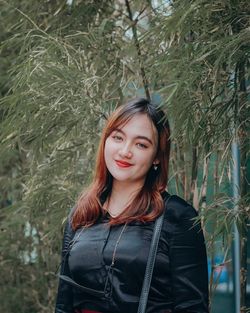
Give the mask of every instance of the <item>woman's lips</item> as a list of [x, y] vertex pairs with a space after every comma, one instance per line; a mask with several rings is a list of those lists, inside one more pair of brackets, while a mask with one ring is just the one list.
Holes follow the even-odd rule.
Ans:
[[129, 163], [124, 161], [116, 160], [115, 159], [116, 164], [120, 167], [125, 168], [132, 166], [133, 165]]

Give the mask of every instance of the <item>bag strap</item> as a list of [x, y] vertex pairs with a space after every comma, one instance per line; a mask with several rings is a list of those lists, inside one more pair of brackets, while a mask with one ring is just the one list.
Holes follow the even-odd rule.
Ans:
[[[145, 313], [148, 299], [148, 296], [150, 288], [152, 277], [154, 266], [155, 261], [158, 248], [158, 245], [160, 237], [163, 222], [164, 218], [164, 212], [156, 219], [155, 223], [151, 242], [150, 249], [148, 257], [146, 269], [140, 297], [138, 309], [137, 313]], [[171, 197], [169, 194], [168, 197], [165, 203], [165, 207], [167, 207], [167, 205]]]

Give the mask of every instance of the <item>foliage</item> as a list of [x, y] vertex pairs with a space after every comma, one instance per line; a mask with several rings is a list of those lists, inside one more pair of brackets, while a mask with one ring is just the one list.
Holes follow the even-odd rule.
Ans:
[[[113, 108], [126, 97], [142, 93], [153, 97], [160, 94], [162, 106], [167, 110], [172, 130], [172, 148], [170, 189], [185, 197], [200, 209], [202, 223], [207, 224], [208, 242], [212, 252], [214, 241], [223, 236], [226, 252], [232, 239], [232, 226], [236, 220], [240, 230], [246, 229], [246, 220], [249, 216], [249, 195], [247, 191], [246, 167], [249, 156], [247, 148], [249, 144], [249, 102], [247, 86], [249, 79], [249, 23], [250, 5], [248, 0], [204, 1], [171, 1], [169, 5], [155, 1], [114, 1], [76, 0], [70, 5], [65, 1], [14, 1], [10, 3], [0, 0], [1, 43], [0, 54], [1, 73], [0, 77], [1, 105], [0, 135], [1, 141], [0, 171], [1, 187], [1, 250], [0, 267], [3, 274], [1, 311], [14, 313], [51, 312], [55, 298], [56, 281], [54, 273], [59, 261], [62, 223], [83, 187], [90, 181], [100, 132], [106, 117]], [[240, 209], [236, 215], [231, 209], [233, 202], [226, 185], [231, 182], [230, 162], [231, 158], [230, 146], [235, 137], [240, 140], [242, 175]]]

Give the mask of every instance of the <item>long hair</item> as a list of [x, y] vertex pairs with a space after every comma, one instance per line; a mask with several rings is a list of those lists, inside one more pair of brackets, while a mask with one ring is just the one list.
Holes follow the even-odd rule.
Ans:
[[92, 226], [104, 212], [102, 205], [105, 200], [111, 193], [113, 179], [106, 166], [104, 156], [105, 141], [113, 131], [125, 124], [136, 114], [146, 114], [152, 122], [158, 133], [158, 146], [156, 156], [159, 161], [157, 170], [150, 168], [147, 174], [144, 185], [127, 208], [116, 218], [111, 218], [109, 224], [114, 225], [121, 224], [127, 222], [137, 221], [146, 222], [152, 221], [162, 213], [164, 204], [161, 194], [165, 189], [167, 185], [170, 149], [170, 130], [168, 121], [163, 111], [156, 107], [149, 101], [143, 98], [137, 98], [117, 108], [110, 117], [102, 133], [96, 159], [96, 164], [93, 181], [87, 190], [83, 191], [79, 198], [72, 216], [71, 223], [74, 230], [81, 226]]

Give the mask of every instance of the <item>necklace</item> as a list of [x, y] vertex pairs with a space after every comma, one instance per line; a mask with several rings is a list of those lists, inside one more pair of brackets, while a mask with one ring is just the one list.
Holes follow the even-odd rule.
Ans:
[[107, 207], [106, 210], [112, 218], [116, 218], [119, 214], [115, 214], [111, 213], [109, 209]]
[[109, 196], [103, 207], [108, 213], [112, 218], [116, 218], [119, 214], [115, 214], [111, 213], [110, 209], [109, 211], [110, 198]]
[[[120, 215], [123, 211], [120, 212], [115, 214], [111, 212], [109, 208], [110, 204], [110, 198], [109, 196], [103, 206], [103, 209], [107, 212], [108, 212], [109, 215], [113, 218], [115, 218]], [[126, 206], [128, 204], [125, 204], [125, 208]]]
[[110, 296], [112, 295], [113, 285], [113, 271], [116, 259], [116, 255], [118, 246], [122, 236], [127, 226], [127, 223], [125, 223], [122, 228], [117, 240], [115, 244], [115, 246], [112, 255], [112, 259], [110, 264], [108, 268], [107, 278], [105, 284], [104, 288], [104, 292], [106, 295], [108, 291], [107, 290], [108, 282], [110, 274], [111, 274], [111, 281]]
[[127, 224], [126, 222], [123, 227], [116, 242], [114, 250], [112, 255], [112, 259], [111, 266], [114, 266], [116, 258], [116, 253], [118, 245], [121, 239], [122, 235], [124, 232], [126, 228]]

